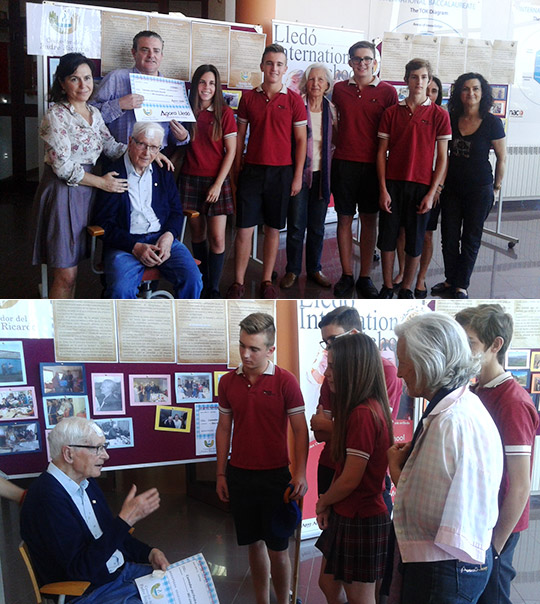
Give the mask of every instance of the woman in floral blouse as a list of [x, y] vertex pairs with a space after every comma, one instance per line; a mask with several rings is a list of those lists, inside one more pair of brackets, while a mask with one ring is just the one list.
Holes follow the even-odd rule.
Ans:
[[36, 194], [36, 203], [38, 207], [38, 220], [33, 257], [33, 264], [45, 263], [54, 269], [53, 283], [50, 290], [50, 298], [74, 298], [78, 262], [86, 255], [86, 227], [89, 223], [95, 189], [121, 193], [127, 189], [127, 180], [118, 178], [116, 172], [110, 172], [100, 177], [91, 171], [102, 152], [113, 160], [120, 157], [126, 149], [126, 144], [116, 142], [105, 125], [98, 109], [87, 104], [93, 90], [93, 64], [81, 53], [68, 53], [60, 59], [50, 94], [50, 101], [54, 102], [45, 115], [40, 128], [40, 136], [45, 142], [45, 170]]

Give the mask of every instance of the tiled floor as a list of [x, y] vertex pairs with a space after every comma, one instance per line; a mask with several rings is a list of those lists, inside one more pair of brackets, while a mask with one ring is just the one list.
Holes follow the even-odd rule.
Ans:
[[[162, 495], [161, 509], [152, 516], [136, 525], [137, 537], [163, 549], [171, 561], [178, 560], [198, 552], [203, 553], [212, 571], [221, 604], [253, 604], [254, 600], [245, 548], [239, 548], [236, 544], [233, 524], [230, 514], [186, 496], [183, 492], [181, 476], [184, 470], [177, 466], [151, 470], [117, 472], [116, 489], [111, 479], [105, 480], [103, 485], [112, 508], [118, 510], [123, 498], [133, 480], [142, 489], [158, 484]], [[530, 528], [521, 536], [514, 559], [518, 573], [513, 585], [512, 604], [540, 604], [540, 497], [532, 497]], [[18, 510], [15, 505], [2, 500], [2, 521], [0, 525], [0, 548], [6, 604], [29, 604], [33, 601], [31, 587], [17, 550], [18, 538]], [[317, 584], [321, 556], [314, 546], [314, 540], [302, 542], [300, 553], [299, 596], [304, 604], [324, 604], [325, 600]], [[295, 551], [291, 542], [290, 552]]]
[[[538, 236], [540, 229], [540, 202], [506, 202], [501, 231], [519, 238], [519, 243], [511, 250], [504, 240], [485, 234], [477, 261], [469, 293], [471, 298], [540, 298], [540, 244]], [[32, 231], [31, 210], [31, 200], [28, 195], [0, 193], [0, 224], [4, 225], [0, 246], [2, 253], [2, 278], [0, 282], [0, 298], [38, 298], [39, 268], [31, 266]], [[331, 224], [327, 226], [322, 262], [324, 272], [334, 283], [342, 276], [336, 240], [336, 224]], [[281, 291], [280, 298], [332, 298], [332, 290], [322, 288], [310, 282], [302, 275], [292, 288]], [[101, 294], [99, 278], [91, 272], [88, 261], [80, 265], [77, 294], [77, 298], [98, 298]], [[439, 230], [434, 237], [434, 257], [428, 273], [427, 283], [428, 288], [443, 279], [443, 267]], [[246, 298], [258, 297], [258, 289], [262, 267], [256, 262], [251, 260], [246, 276]], [[233, 280], [232, 228], [229, 224], [227, 237], [226, 260], [222, 284], [222, 295]], [[276, 268], [279, 278], [284, 274], [286, 262], [285, 237], [282, 233]], [[378, 289], [382, 284], [381, 266], [376, 262], [373, 271], [373, 280]], [[496, 213], [495, 208], [487, 222], [487, 227], [494, 228]], [[358, 265], [358, 249], [355, 247], [355, 265]], [[259, 248], [262, 241], [262, 235], [259, 239]]]

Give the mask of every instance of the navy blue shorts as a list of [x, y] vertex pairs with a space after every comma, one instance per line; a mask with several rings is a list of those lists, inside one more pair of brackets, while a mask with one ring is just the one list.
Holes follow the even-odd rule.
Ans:
[[379, 212], [379, 196], [378, 179], [375, 164], [334, 159], [332, 163], [331, 180], [331, 188], [334, 198], [336, 212], [343, 215], [354, 216], [358, 208], [359, 213], [373, 214]]
[[421, 256], [425, 234], [430, 212], [423, 214], [417, 214], [418, 207], [429, 189], [428, 185], [413, 182], [388, 180], [386, 184], [388, 192], [391, 198], [391, 213], [381, 211], [379, 217], [379, 232], [377, 247], [383, 252], [395, 251], [400, 227], [405, 227], [405, 253], [412, 257]]
[[237, 208], [236, 227], [241, 228], [247, 228], [263, 224], [278, 230], [285, 228], [293, 175], [292, 166], [266, 166], [250, 164], [245, 164], [239, 176], [237, 194]]
[[266, 470], [250, 470], [242, 469], [229, 465], [227, 469], [227, 479], [231, 509], [236, 527], [238, 545], [248, 545], [263, 539], [269, 549], [275, 551], [282, 551], [288, 548], [289, 539], [277, 537], [273, 532], [271, 526], [272, 517], [275, 511], [283, 502], [283, 496], [291, 477], [288, 467]]

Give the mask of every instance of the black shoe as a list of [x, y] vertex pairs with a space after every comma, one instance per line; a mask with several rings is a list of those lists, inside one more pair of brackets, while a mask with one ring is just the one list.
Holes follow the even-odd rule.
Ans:
[[370, 277], [364, 277], [360, 276], [356, 282], [355, 286], [359, 298], [368, 299], [376, 299], [378, 296], [378, 291], [374, 285]]
[[405, 289], [403, 288], [399, 290], [398, 295], [398, 299], [414, 299], [414, 297], [413, 292], [409, 289]]
[[393, 290], [397, 292], [401, 288], [402, 282], [402, 281], [398, 282], [393, 282]]
[[434, 295], [438, 295], [436, 296], [443, 295], [449, 293], [450, 293], [453, 288], [451, 285], [447, 285], [445, 281], [438, 283], [431, 288], [431, 294]]
[[340, 298], [351, 298], [353, 293], [355, 284], [353, 276], [351, 275], [342, 274], [342, 275], [338, 282], [335, 284], [333, 292], [335, 297]]
[[420, 289], [416, 288], [414, 290], [414, 297], [417, 299], [423, 299], [427, 298], [427, 287], [425, 281], [424, 284], [424, 289]]
[[380, 299], [392, 299], [394, 294], [394, 292], [393, 288], [389, 288], [383, 285], [377, 297]]
[[454, 291], [453, 296], [451, 296], [455, 299], [468, 299], [469, 297], [467, 291]]

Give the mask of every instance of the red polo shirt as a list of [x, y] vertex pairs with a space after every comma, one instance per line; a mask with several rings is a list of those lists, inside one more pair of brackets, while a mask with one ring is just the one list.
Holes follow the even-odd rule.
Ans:
[[396, 89], [391, 85], [383, 82], [376, 77], [370, 85], [360, 90], [353, 78], [347, 81], [339, 82], [334, 86], [332, 101], [337, 107], [339, 115], [337, 142], [334, 154], [334, 159], [371, 163], [375, 163], [376, 159], [378, 143], [377, 134], [381, 117], [386, 108], [396, 104], [398, 99]]
[[[353, 409], [347, 423], [346, 448], [346, 454], [363, 458], [367, 463], [362, 479], [356, 489], [345, 498], [333, 505], [334, 512], [350, 518], [357, 517], [363, 518], [385, 513], [387, 509], [383, 499], [384, 481], [388, 464], [387, 452], [390, 445], [390, 437], [385, 419], [380, 404], [375, 400], [369, 400]], [[344, 466], [340, 464], [336, 469], [336, 478], [342, 473]]]
[[245, 161], [250, 164], [276, 166], [287, 166], [293, 164], [292, 147], [293, 127], [307, 127], [307, 115], [305, 105], [300, 95], [283, 86], [280, 92], [269, 99], [260, 85], [258, 88], [243, 93], [237, 114], [239, 123], [249, 123], [249, 138]]
[[190, 142], [180, 173], [195, 176], [216, 177], [220, 169], [225, 154], [224, 147], [224, 138], [236, 137], [237, 127], [233, 112], [229, 107], [224, 107], [222, 117], [222, 138], [218, 140], [213, 140], [212, 135], [214, 120], [214, 110], [208, 109], [200, 112], [197, 118], [197, 129], [195, 139]]
[[[392, 419], [396, 420], [399, 410], [400, 402], [402, 391], [402, 381], [397, 375], [397, 369], [395, 365], [387, 359], [381, 357], [385, 378], [389, 403], [391, 409]], [[329, 419], [333, 417], [332, 407], [331, 392], [326, 379], [321, 386], [319, 402], [323, 407], [325, 414]], [[331, 441], [327, 441], [320, 455], [319, 464], [332, 468], [335, 466], [331, 454]]]
[[386, 179], [412, 182], [431, 185], [433, 173], [433, 159], [436, 140], [450, 140], [452, 135], [449, 115], [446, 110], [427, 99], [425, 103], [415, 109], [414, 115], [404, 101], [387, 109], [382, 116], [379, 128], [378, 137], [389, 140], [389, 152], [386, 170]]
[[[526, 455], [530, 457], [532, 467], [535, 436], [539, 421], [539, 415], [528, 393], [518, 384], [510, 373], [506, 372], [483, 387], [473, 389], [487, 409], [492, 417], [500, 433], [505, 455], [503, 473], [499, 495], [499, 508], [500, 508], [508, 491], [509, 483], [506, 460], [508, 456], [519, 455]], [[519, 532], [528, 528], [529, 518], [529, 499], [522, 515], [514, 528], [513, 532]]]
[[264, 373], [257, 378], [256, 383], [252, 385], [240, 367], [228, 373], [221, 378], [219, 384], [219, 412], [233, 417], [232, 453], [230, 459], [230, 464], [241, 469], [258, 470], [275, 469], [289, 465], [287, 438], [287, 416], [304, 413], [304, 402], [297, 379], [289, 372], [270, 362]]

